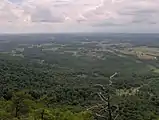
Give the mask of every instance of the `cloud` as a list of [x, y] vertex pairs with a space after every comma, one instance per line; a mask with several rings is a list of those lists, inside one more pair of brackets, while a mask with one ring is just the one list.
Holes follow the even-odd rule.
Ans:
[[19, 6], [18, 7], [15, 3], [14, 5], [13, 3], [6, 0], [2, 1], [0, 1], [0, 23], [9, 23], [14, 22], [12, 23], [18, 22], [16, 23], [22, 22], [26, 22], [28, 20], [29, 16], [27, 13], [25, 13], [24, 9]]
[[111, 27], [120, 26], [122, 27], [137, 24], [144, 24], [148, 25], [155, 24], [159, 24], [159, 0], [1, 0], [0, 3], [0, 25], [9, 24], [10, 25], [23, 27], [23, 26], [27, 27], [28, 26], [37, 26], [43, 24], [50, 24], [50, 26], [54, 27], [58, 25], [61, 27], [60, 25], [65, 26], [70, 26], [75, 25], [75, 27], [79, 26], [83, 26], [87, 27], [89, 26], [98, 27], [113, 26]]
[[[104, 28], [104, 25], [122, 25], [139, 24], [159, 24], [158, 19], [159, 21], [159, 0], [121, 0], [121, 1], [109, 3], [110, 2], [105, 1], [105, 5], [104, 3], [103, 8], [107, 8], [107, 11], [110, 11], [111, 13], [108, 18], [103, 19], [103, 20], [102, 24], [101, 21], [99, 24], [100, 26], [103, 25]], [[103, 16], [104, 14], [104, 13], [106, 9], [103, 9]], [[102, 12], [102, 10], [100, 8], [98, 11]], [[98, 25], [98, 21], [96, 24]], [[95, 12], [94, 10], [93, 12]]]
[[38, 11], [36, 11], [31, 14], [31, 18], [32, 22], [49, 22], [52, 23], [50, 22], [54, 23], [63, 22], [65, 20], [64, 16], [59, 16], [55, 14], [53, 16], [53, 14], [50, 10], [41, 8], [42, 9], [38, 9]]

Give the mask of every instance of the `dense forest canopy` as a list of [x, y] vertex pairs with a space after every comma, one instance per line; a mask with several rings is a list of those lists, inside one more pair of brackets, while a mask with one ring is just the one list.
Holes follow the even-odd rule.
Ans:
[[[0, 120], [159, 120], [159, 34], [102, 34], [49, 34], [32, 34], [30, 35], [23, 34], [19, 35], [0, 35]], [[111, 76], [115, 73], [115, 76]]]

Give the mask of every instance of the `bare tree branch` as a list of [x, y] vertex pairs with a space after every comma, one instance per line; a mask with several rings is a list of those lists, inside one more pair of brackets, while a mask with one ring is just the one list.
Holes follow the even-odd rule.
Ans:
[[99, 84], [96, 84], [93, 86], [98, 87], [99, 87], [103, 90], [105, 90], [105, 87], [103, 85]]
[[99, 105], [95, 105], [89, 108], [86, 109], [89, 110], [100, 107], [105, 107], [102, 105], [106, 105], [104, 104], [97, 104]]
[[102, 116], [102, 115], [96, 113], [95, 115], [102, 118], [108, 118], [106, 116]]
[[102, 101], [107, 102], [107, 99], [103, 96], [101, 92], [97, 93], [98, 95]]
[[114, 119], [115, 120], [119, 117], [119, 115], [118, 113]]

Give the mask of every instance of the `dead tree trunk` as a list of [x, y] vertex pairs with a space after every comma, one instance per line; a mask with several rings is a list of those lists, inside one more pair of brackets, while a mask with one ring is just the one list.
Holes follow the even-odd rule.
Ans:
[[[114, 73], [111, 77], [110, 75], [109, 82], [109, 83], [106, 89], [104, 86], [100, 84], [98, 84], [94, 85], [97, 87], [97, 86], [101, 88], [102, 90], [102, 92], [99, 92], [97, 93], [99, 97], [104, 103], [102, 109], [103, 111], [107, 112], [108, 116], [107, 114], [107, 117], [99, 114], [97, 112], [95, 115], [101, 118], [105, 118], [107, 120], [117, 120], [115, 119], [119, 116], [118, 115], [114, 116], [113, 113], [111, 102], [111, 92], [112, 82], [113, 84], [112, 79], [119, 73]], [[93, 109], [98, 107], [98, 105], [96, 106], [94, 106], [89, 109], [89, 110], [93, 108]], [[106, 92], [106, 97], [104, 96], [105, 94]]]

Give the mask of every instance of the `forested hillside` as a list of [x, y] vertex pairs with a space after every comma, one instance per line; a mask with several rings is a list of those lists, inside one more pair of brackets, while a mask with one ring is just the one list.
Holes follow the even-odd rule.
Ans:
[[0, 36], [0, 120], [159, 120], [159, 46], [158, 35], [148, 35], [150, 36], [138, 35], [78, 35], [72, 34], [74, 35], [6, 35]]

